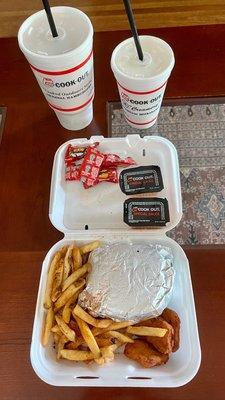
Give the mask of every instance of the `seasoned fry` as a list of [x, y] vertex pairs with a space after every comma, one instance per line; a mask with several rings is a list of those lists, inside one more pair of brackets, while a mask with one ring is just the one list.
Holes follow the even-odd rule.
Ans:
[[62, 258], [61, 258], [55, 271], [54, 277], [53, 278], [52, 291], [51, 300], [54, 302], [58, 299], [61, 293], [61, 287], [63, 276], [64, 262]]
[[75, 317], [76, 320], [82, 335], [89, 348], [94, 355], [95, 359], [96, 358], [100, 357], [100, 350], [98, 345], [87, 323], [76, 316]]
[[75, 339], [75, 332], [64, 322], [62, 318], [56, 315], [55, 314], [55, 318], [58, 325], [63, 334], [68, 338], [68, 340], [73, 342]]
[[80, 292], [80, 290], [76, 292], [75, 295], [70, 298], [65, 305], [62, 312], [62, 317], [64, 321], [64, 322], [69, 323], [70, 321], [71, 314], [72, 310], [72, 307], [71, 307], [75, 302], [77, 299]]
[[109, 331], [110, 329], [110, 327], [102, 329], [102, 328], [95, 327], [92, 329], [92, 333], [94, 337], [99, 336], [97, 335], [101, 335]]
[[140, 336], [150, 336], [165, 337], [163, 336], [167, 333], [167, 329], [153, 327], [143, 326], [137, 326], [135, 327], [128, 327], [127, 329], [127, 333], [129, 333]]
[[50, 266], [47, 279], [45, 295], [44, 303], [44, 307], [48, 309], [49, 308], [51, 307], [52, 303], [51, 297], [54, 274], [57, 267], [59, 261], [61, 257], [61, 252], [59, 251], [57, 251], [50, 265]]
[[109, 346], [113, 344], [115, 344], [116, 340], [116, 338], [112, 337], [106, 337], [108, 338], [100, 337], [97, 336], [96, 339], [96, 341], [98, 345], [100, 348], [100, 350], [102, 346], [103, 347]]
[[58, 325], [57, 324], [55, 325], [51, 328], [51, 332], [55, 333], [59, 335], [63, 334], [62, 333]]
[[109, 362], [113, 361], [114, 357], [114, 353], [118, 346], [116, 344], [112, 344], [114, 345], [111, 345], [104, 347], [101, 348], [101, 353], [103, 358], [106, 363]]
[[86, 264], [77, 270], [72, 273], [64, 282], [63, 284], [62, 291], [64, 291], [72, 284], [80, 278], [88, 271], [90, 270], [91, 266], [88, 262], [87, 264]]
[[133, 339], [128, 336], [121, 333], [117, 331], [110, 331], [106, 333], [107, 336], [112, 337], [113, 337], [119, 340], [119, 342], [124, 343], [133, 343], [134, 341]]
[[82, 279], [80, 281], [75, 284], [70, 285], [61, 295], [55, 303], [55, 308], [56, 312], [58, 310], [65, 305], [70, 298], [75, 295], [75, 293], [79, 292], [79, 290], [85, 285], [85, 281], [86, 280]]
[[57, 347], [57, 359], [59, 360], [61, 357], [61, 350], [63, 350], [65, 345], [65, 344], [68, 340], [65, 335], [62, 335], [59, 339], [59, 341]]
[[76, 361], [80, 361], [93, 360], [95, 356], [94, 355], [91, 351], [75, 350], [71, 350], [63, 349], [65, 350], [61, 350], [61, 357], [66, 359]]
[[121, 322], [111, 322], [113, 323], [109, 326], [110, 330], [114, 330], [113, 331], [125, 328], [134, 324], [133, 322], [129, 321], [123, 321]]
[[100, 357], [94, 360], [97, 364], [101, 366], [105, 364], [105, 360], [104, 357]]
[[67, 305], [69, 303], [67, 302], [64, 307], [63, 310], [62, 315], [62, 319], [63, 317], [64, 322], [68, 324], [70, 320], [71, 316], [71, 315], [72, 310], [71, 307]]
[[56, 345], [58, 345], [60, 339], [60, 335], [56, 334], [58, 333], [53, 333], [54, 343]]
[[47, 345], [49, 340], [50, 334], [54, 319], [54, 313], [52, 308], [49, 308], [47, 312], [47, 313], [44, 326], [42, 338], [42, 345], [45, 346]]
[[64, 281], [65, 281], [70, 273], [70, 272], [72, 268], [72, 256], [73, 244], [71, 244], [68, 248], [65, 256], [64, 263], [63, 280]]
[[86, 343], [85, 342], [85, 341], [83, 337], [76, 337], [75, 341], [73, 342], [68, 343], [66, 346], [67, 349], [72, 349], [70, 350], [76, 349], [80, 346]]
[[99, 246], [100, 248], [100, 241], [94, 241], [94, 242], [87, 244], [81, 247], [80, 248], [80, 252], [82, 256], [84, 254], [90, 252], [98, 248]]
[[111, 320], [109, 319], [97, 319], [93, 317], [90, 315], [77, 304], [74, 309], [72, 314], [77, 316], [84, 321], [93, 326], [100, 328], [106, 328], [111, 324]]
[[80, 251], [78, 247], [74, 246], [73, 249], [72, 253], [73, 255], [73, 269], [74, 271], [81, 267], [82, 265], [82, 257]]

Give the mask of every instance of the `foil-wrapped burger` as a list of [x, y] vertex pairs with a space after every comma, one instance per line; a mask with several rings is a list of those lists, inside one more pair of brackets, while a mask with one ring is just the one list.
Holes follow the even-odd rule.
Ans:
[[167, 306], [170, 299], [174, 281], [173, 256], [170, 248], [158, 244], [142, 243], [116, 243], [109, 245], [104, 245], [91, 253], [89, 260], [92, 265], [92, 269], [89, 275], [86, 288], [79, 296], [79, 304], [90, 312], [94, 316], [107, 318], [111, 318], [116, 321], [129, 320], [135, 322], [160, 315]]

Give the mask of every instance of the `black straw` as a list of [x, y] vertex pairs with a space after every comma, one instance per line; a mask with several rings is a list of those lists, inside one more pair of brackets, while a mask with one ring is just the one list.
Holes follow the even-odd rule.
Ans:
[[129, 0], [123, 0], [125, 8], [129, 22], [132, 33], [134, 40], [135, 44], [139, 59], [140, 59], [142, 62], [144, 57], [139, 38], [136, 26], [135, 21], [132, 10], [131, 5]]
[[47, 0], [42, 0], [42, 2], [46, 12], [48, 20], [52, 34], [53, 37], [57, 37], [58, 35], [55, 24], [52, 14], [51, 9], [49, 3], [49, 1]]

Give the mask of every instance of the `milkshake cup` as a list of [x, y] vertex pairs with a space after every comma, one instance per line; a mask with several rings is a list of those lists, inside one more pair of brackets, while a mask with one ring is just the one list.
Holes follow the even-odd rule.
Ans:
[[27, 18], [21, 26], [18, 33], [18, 38], [19, 46], [28, 61], [42, 91], [49, 105], [55, 112], [62, 126], [70, 130], [79, 130], [84, 128], [89, 125], [92, 120], [93, 116], [94, 80], [93, 63], [93, 27], [88, 17], [80, 10], [70, 7], [52, 7], [51, 9], [57, 29], [58, 36], [53, 38], [48, 22], [46, 14], [44, 10], [36, 13]]
[[128, 124], [137, 129], [147, 129], [155, 124], [159, 113], [167, 82], [173, 68], [175, 61], [173, 52], [170, 46], [166, 42], [159, 38], [152, 36], [144, 36], [139, 36], [141, 45], [144, 55], [144, 61], [139, 60], [133, 38], [130, 38], [120, 43], [113, 51], [111, 59], [111, 67], [116, 80], [125, 117]]

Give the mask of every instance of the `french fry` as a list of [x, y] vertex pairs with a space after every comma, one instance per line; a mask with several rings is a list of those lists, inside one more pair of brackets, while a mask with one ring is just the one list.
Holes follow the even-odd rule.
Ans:
[[52, 290], [51, 300], [54, 302], [58, 299], [61, 293], [61, 287], [63, 276], [64, 262], [62, 258], [61, 258], [55, 271], [53, 279]]
[[80, 252], [82, 256], [84, 254], [90, 252], [98, 248], [99, 246], [100, 248], [100, 241], [95, 241], [80, 247]]
[[72, 284], [80, 278], [88, 271], [90, 270], [91, 266], [89, 263], [87, 263], [80, 268], [75, 271], [70, 275], [67, 278], [64, 282], [62, 287], [62, 291], [64, 291]]
[[94, 355], [95, 359], [96, 358], [100, 357], [100, 350], [98, 345], [87, 323], [76, 316], [75, 317], [75, 318], [79, 327], [81, 334], [83, 337], [89, 348]]
[[72, 309], [72, 304], [74, 304], [78, 297], [80, 292], [80, 290], [76, 292], [75, 295], [70, 298], [67, 302], [63, 308], [62, 315], [63, 320], [67, 325], [70, 321], [70, 320]]
[[133, 327], [133, 326], [127, 328], [127, 333], [130, 333], [139, 336], [149, 336], [164, 337], [167, 332], [167, 329], [151, 327], [143, 326]]
[[96, 340], [97, 343], [101, 350], [101, 347], [104, 347], [109, 346], [113, 344], [115, 344], [116, 340], [115, 338], [111, 337], [103, 338], [105, 337], [98, 337], [97, 335]]
[[57, 324], [55, 325], [51, 328], [51, 332], [55, 333], [61, 336], [62, 333], [58, 325]]
[[57, 267], [59, 261], [61, 257], [61, 252], [59, 251], [57, 251], [51, 262], [47, 278], [46, 288], [45, 292], [44, 307], [48, 309], [49, 308], [51, 307], [52, 303], [51, 297], [54, 274]]
[[114, 353], [118, 346], [116, 344], [112, 344], [114, 345], [111, 345], [104, 347], [101, 348], [101, 353], [103, 358], [106, 363], [109, 362], [113, 361], [114, 357]]
[[85, 285], [85, 281], [86, 280], [82, 279], [79, 281], [75, 283], [77, 284], [71, 284], [60, 296], [54, 304], [55, 308], [56, 312], [57, 311], [66, 304], [68, 300], [78, 292]]
[[97, 358], [94, 360], [97, 364], [101, 366], [105, 364], [105, 360], [104, 357], [101, 357]]
[[94, 354], [90, 351], [76, 350], [72, 350], [65, 349], [61, 350], [61, 356], [62, 358], [74, 361], [81, 361], [92, 360], [95, 358]]
[[62, 317], [64, 321], [64, 322], [68, 324], [70, 320], [71, 316], [72, 308], [71, 310], [70, 303], [70, 299], [65, 305], [62, 312]]
[[80, 251], [78, 247], [74, 246], [73, 249], [72, 253], [73, 255], [73, 269], [74, 271], [78, 269], [82, 266], [82, 257]]
[[62, 318], [56, 315], [55, 314], [55, 318], [58, 325], [60, 329], [64, 336], [65, 335], [68, 340], [73, 342], [75, 340], [75, 336], [76, 336], [74, 331], [64, 322]]
[[110, 330], [108, 326], [108, 328], [101, 329], [103, 328], [94, 327], [92, 330], [92, 333], [94, 337], [99, 336], [97, 335], [101, 335], [109, 331]]
[[56, 345], [58, 345], [60, 339], [60, 335], [56, 334], [58, 333], [53, 333], [54, 343]]
[[125, 328], [129, 326], [134, 324], [133, 322], [129, 321], [123, 321], [121, 322], [112, 322], [112, 323], [109, 327], [110, 329], [108, 330], [113, 330], [113, 331]]
[[71, 244], [68, 248], [65, 256], [64, 263], [63, 280], [64, 281], [66, 280], [69, 275], [72, 268], [72, 256], [73, 244]]
[[76, 349], [83, 344], [85, 344], [85, 341], [83, 337], [76, 337], [75, 341], [73, 342], [71, 342], [67, 344], [67, 348], [72, 350], [75, 349]]
[[46, 319], [45, 320], [43, 332], [42, 339], [42, 345], [45, 346], [47, 345], [49, 340], [50, 334], [54, 319], [54, 313], [52, 308], [49, 308], [47, 311]]
[[[76, 301], [82, 289], [81, 289], [77, 291], [74, 296], [71, 297], [67, 302], [63, 308], [62, 315], [63, 320], [67, 323], [69, 323], [71, 315], [72, 309], [72, 307], [71, 307]], [[78, 281], [77, 283], [79, 283]]]
[[105, 334], [106, 335], [110, 337], [113, 337], [119, 340], [119, 342], [124, 343], [133, 343], [134, 341], [133, 339], [126, 335], [124, 335], [124, 334], [117, 331], [110, 331]]
[[73, 311], [73, 315], [75, 315], [84, 321], [93, 326], [100, 328], [106, 328], [111, 324], [111, 320], [109, 319], [97, 319], [93, 317], [90, 315], [77, 304], [74, 309]]
[[57, 359], [59, 360], [61, 357], [61, 350], [63, 350], [65, 345], [65, 344], [68, 340], [65, 335], [62, 335], [59, 339], [59, 341], [57, 347]]

